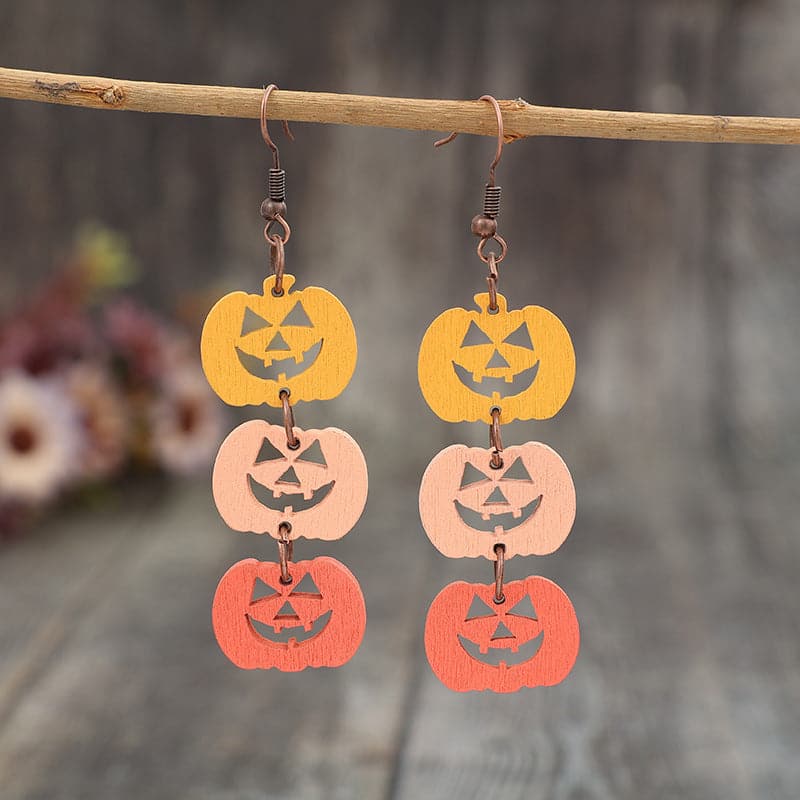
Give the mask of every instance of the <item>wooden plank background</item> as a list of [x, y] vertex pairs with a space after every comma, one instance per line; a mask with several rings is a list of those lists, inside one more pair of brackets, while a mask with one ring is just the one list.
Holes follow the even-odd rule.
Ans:
[[[478, 207], [491, 143], [465, 137], [435, 153], [426, 134], [296, 125], [297, 142], [283, 146], [293, 234], [286, 258], [303, 283], [323, 284], [345, 300], [361, 337], [355, 379], [340, 400], [297, 409], [300, 426], [343, 426], [363, 445], [370, 469], [371, 497], [362, 523], [340, 543], [301, 543], [298, 557], [327, 552], [345, 561], [362, 581], [370, 617], [364, 645], [347, 668], [294, 675], [241, 673], [228, 665], [212, 641], [209, 604], [217, 578], [239, 556], [273, 557], [267, 542], [227, 531], [214, 512], [208, 481], [171, 494], [141, 486], [121, 512], [59, 518], [0, 553], [0, 789], [3, 800], [82, 798], [594, 798], [787, 798], [800, 797], [800, 591], [800, 500], [796, 489], [800, 472], [800, 270], [800, 151], [790, 148], [540, 140], [510, 145], [498, 172], [505, 196], [500, 228], [511, 244], [501, 288], [517, 303], [537, 302], [556, 311], [573, 333], [578, 359], [576, 391], [555, 421], [509, 425], [507, 442], [537, 438], [555, 447], [572, 468], [578, 492], [578, 522], [558, 554], [510, 561], [511, 578], [539, 571], [566, 588], [583, 622], [583, 648], [574, 673], [564, 686], [506, 697], [450, 694], [430, 674], [421, 651], [424, 610], [442, 585], [455, 578], [490, 580], [487, 564], [439, 557], [420, 529], [416, 508], [417, 481], [430, 457], [449, 442], [484, 443], [481, 425], [444, 425], [427, 410], [414, 383], [416, 350], [426, 323], [447, 306], [465, 304], [483, 281], [467, 225]], [[438, 97], [473, 97], [486, 92], [551, 104], [669, 111], [800, 115], [800, 7], [791, 0], [617, 0], [510, 3], [444, 2], [291, 4], [75, 0], [68, 4], [33, 2], [0, 7], [1, 61], [13, 66], [163, 80]], [[212, 280], [223, 288], [258, 288], [266, 262], [257, 213], [268, 159], [254, 122], [103, 113], [5, 102], [0, 105], [1, 304], [6, 307], [65, 250], [77, 224], [94, 217], [129, 234], [144, 270], [143, 293], [166, 307], [188, 287]]]

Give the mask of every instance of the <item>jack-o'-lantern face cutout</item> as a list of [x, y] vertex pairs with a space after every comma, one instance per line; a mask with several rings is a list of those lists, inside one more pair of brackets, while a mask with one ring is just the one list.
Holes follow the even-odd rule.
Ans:
[[504, 603], [494, 603], [495, 586], [457, 582], [446, 586], [435, 598], [428, 612], [425, 629], [425, 646], [428, 659], [435, 674], [449, 688], [457, 691], [488, 690], [499, 692], [512, 692], [524, 687], [551, 686], [561, 682], [571, 671], [579, 651], [579, 625], [573, 606], [564, 591], [553, 582], [538, 576], [508, 583], [504, 586]]
[[353, 374], [357, 353], [355, 330], [346, 309], [336, 297], [322, 288], [311, 287], [295, 292], [290, 291], [295, 281], [292, 275], [284, 275], [282, 296], [273, 295], [275, 280], [273, 275], [264, 281], [263, 295], [234, 292], [222, 297], [211, 310], [204, 324], [201, 341], [202, 364], [209, 383], [222, 400], [234, 406], [268, 404], [275, 407], [281, 406], [279, 394], [282, 389], [290, 390], [292, 402], [334, 398], [343, 390]]
[[234, 564], [221, 579], [215, 594], [212, 610], [212, 624], [220, 648], [233, 663], [242, 669], [277, 668], [283, 671], [298, 671], [308, 667], [339, 666], [349, 660], [361, 644], [366, 624], [366, 610], [363, 596], [357, 580], [344, 565], [328, 556], [289, 564], [292, 582], [287, 585], [281, 584], [280, 564], [247, 559]]
[[451, 557], [485, 557], [495, 561], [495, 545], [503, 543], [507, 558], [516, 555], [545, 555], [557, 549], [570, 533], [576, 514], [575, 488], [567, 466], [556, 452], [543, 443], [530, 442], [508, 447], [502, 453], [503, 467], [492, 469], [490, 452], [482, 448], [453, 445], [437, 454], [426, 469], [420, 487], [419, 505], [422, 524], [434, 545], [445, 555]]
[[418, 373], [422, 393], [432, 410], [444, 420], [452, 422], [481, 420], [491, 423], [491, 410], [495, 405], [501, 409], [500, 421], [545, 419], [553, 416], [565, 403], [572, 389], [575, 373], [575, 355], [569, 334], [559, 319], [549, 311], [535, 305], [508, 312], [505, 296], [497, 295], [498, 311], [492, 314], [488, 309], [489, 294], [479, 294], [474, 297], [480, 311], [457, 308], [448, 309], [433, 321], [424, 335], [419, 354]]
[[235, 428], [222, 443], [214, 465], [212, 489], [216, 505], [225, 523], [234, 530], [268, 533], [277, 538], [279, 525], [283, 522], [291, 523], [291, 538], [302, 537], [332, 540], [342, 537], [357, 523], [366, 503], [368, 479], [365, 459], [356, 442], [346, 432], [333, 428], [306, 431], [294, 427], [294, 432], [299, 444], [294, 450], [288, 446], [285, 428], [259, 420], [251, 420]]

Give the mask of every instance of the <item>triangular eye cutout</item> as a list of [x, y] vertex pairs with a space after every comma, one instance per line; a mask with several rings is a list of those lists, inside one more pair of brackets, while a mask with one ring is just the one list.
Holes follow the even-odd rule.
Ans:
[[253, 332], [267, 327], [271, 327], [271, 323], [254, 312], [249, 308], [245, 308], [245, 311], [240, 336], [245, 336]]
[[317, 440], [295, 458], [297, 461], [301, 461], [327, 466], [327, 463], [322, 452], [319, 440]]
[[251, 604], [258, 600], [278, 594], [279, 593], [267, 584], [259, 577], [257, 577], [253, 589], [250, 601]]
[[532, 479], [521, 458], [517, 457], [508, 469], [502, 476], [501, 480], [516, 480], [532, 482]]
[[527, 323], [524, 322], [518, 327], [503, 340], [504, 343], [523, 347], [533, 350], [533, 345]]
[[497, 612], [482, 600], [477, 595], [474, 595], [466, 617], [465, 621], [488, 616], [495, 616]]
[[268, 438], [264, 438], [258, 454], [256, 457], [254, 464], [258, 464], [267, 461], [282, 459], [286, 458], [271, 442]]
[[302, 302], [298, 301], [280, 325], [285, 326], [292, 326], [313, 327], [313, 324], [307, 314], [302, 304]]
[[460, 489], [488, 480], [488, 476], [472, 465], [471, 463], [467, 462], [464, 467], [464, 471], [462, 475]]
[[538, 618], [531, 599], [529, 595], [525, 595], [522, 599], [515, 604], [511, 609], [507, 611], [507, 614], [537, 620]]
[[290, 595], [301, 594], [306, 594], [321, 597], [321, 593], [310, 574], [311, 573], [306, 573], [306, 574], [291, 592]]
[[479, 328], [472, 319], [460, 347], [488, 344], [492, 344], [491, 340], [486, 333]]

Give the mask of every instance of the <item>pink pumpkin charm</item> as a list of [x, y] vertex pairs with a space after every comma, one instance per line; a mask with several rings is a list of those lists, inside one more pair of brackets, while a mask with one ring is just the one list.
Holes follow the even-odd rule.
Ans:
[[226, 524], [234, 530], [269, 534], [277, 538], [280, 523], [290, 523], [292, 539], [299, 537], [332, 540], [342, 537], [357, 523], [366, 503], [368, 478], [365, 459], [355, 440], [343, 431], [333, 428], [307, 431], [294, 427], [299, 444], [295, 449], [289, 448], [284, 427], [253, 419], [235, 428], [221, 444], [213, 470], [212, 491], [219, 512]]
[[494, 470], [490, 464], [490, 452], [483, 448], [452, 445], [436, 455], [425, 471], [420, 488], [419, 505], [423, 527], [434, 545], [447, 557], [484, 557], [494, 561], [496, 557], [494, 549], [497, 544], [504, 544], [506, 559], [515, 555], [546, 555], [556, 550], [569, 534], [575, 518], [576, 508], [575, 489], [567, 466], [556, 452], [543, 443], [530, 442], [508, 447], [502, 452], [503, 466]]

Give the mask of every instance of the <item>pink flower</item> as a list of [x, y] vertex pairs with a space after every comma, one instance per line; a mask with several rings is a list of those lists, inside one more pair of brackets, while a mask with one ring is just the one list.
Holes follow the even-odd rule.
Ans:
[[70, 368], [65, 379], [66, 389], [76, 408], [83, 431], [84, 447], [80, 465], [83, 478], [94, 480], [110, 476], [121, 466], [126, 456], [130, 425], [130, 415], [126, 400], [105, 370], [97, 364], [83, 363]]

